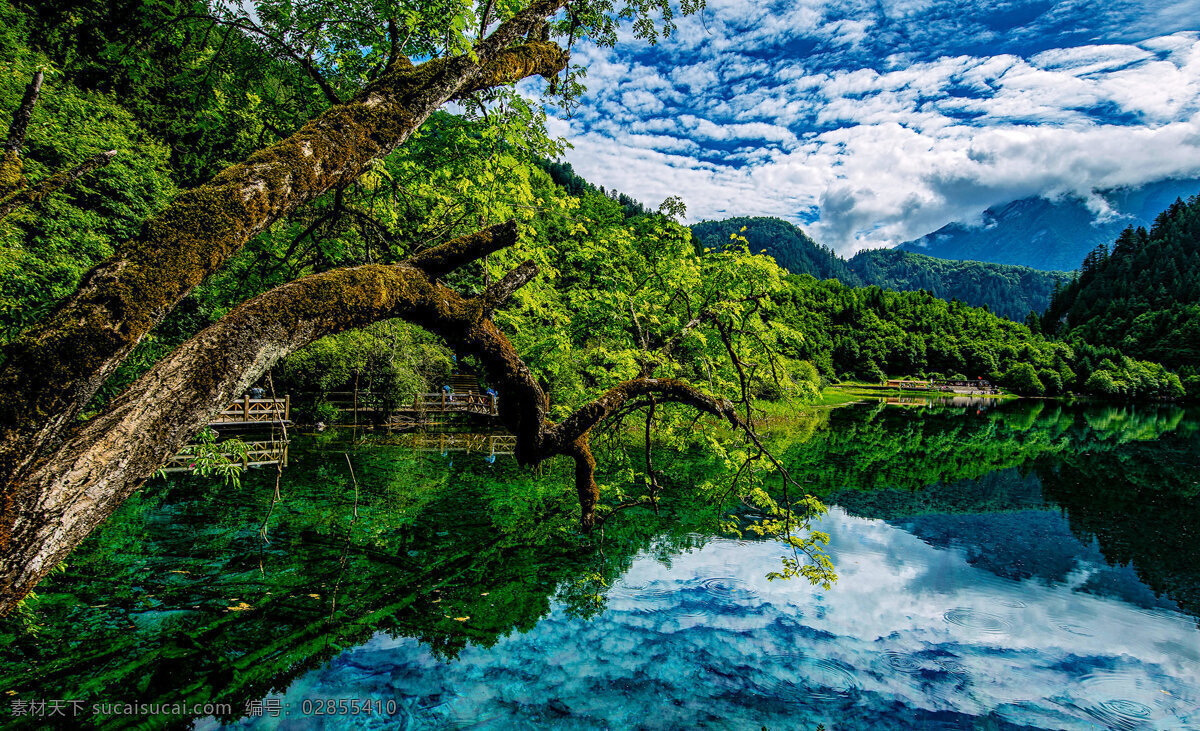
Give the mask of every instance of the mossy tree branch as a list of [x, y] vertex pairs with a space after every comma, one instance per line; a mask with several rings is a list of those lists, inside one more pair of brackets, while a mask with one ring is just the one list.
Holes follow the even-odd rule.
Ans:
[[0, 159], [0, 196], [9, 195], [23, 186], [23, 166], [20, 154], [24, 146], [29, 123], [39, 97], [45, 74], [40, 68], [27, 86], [21, 102], [13, 115]]
[[29, 184], [24, 177], [24, 168], [21, 154], [35, 107], [40, 98], [45, 73], [40, 68], [27, 86], [21, 102], [14, 113], [0, 158], [0, 221], [17, 209], [35, 203], [46, 196], [71, 184], [84, 175], [100, 167], [107, 165], [116, 154], [116, 150], [99, 153], [90, 157], [72, 168], [60, 172], [36, 184]]
[[[74, 293], [43, 321], [6, 348], [0, 376], [0, 479], [9, 484], [46, 452], [140, 339], [196, 286], [268, 226], [319, 195], [357, 179], [373, 161], [390, 153], [410, 136], [431, 113], [464, 90], [492, 83], [509, 83], [530, 74], [553, 74], [565, 67], [568, 56], [554, 44], [538, 42], [511, 49], [501, 39], [513, 36], [512, 28], [528, 22], [528, 11], [497, 28], [498, 38], [481, 42], [478, 61], [465, 55], [431, 60], [415, 68], [397, 64], [346, 104], [333, 107], [284, 140], [223, 171], [209, 183], [184, 193], [145, 224], [139, 236], [120, 247], [116, 256], [92, 270]], [[558, 6], [552, 2], [532, 5], [552, 13]]]
[[408, 260], [410, 265], [421, 269], [433, 278], [439, 278], [458, 268], [516, 243], [517, 239], [517, 227], [515, 221], [511, 221], [461, 237], [442, 245], [428, 249], [413, 256]]

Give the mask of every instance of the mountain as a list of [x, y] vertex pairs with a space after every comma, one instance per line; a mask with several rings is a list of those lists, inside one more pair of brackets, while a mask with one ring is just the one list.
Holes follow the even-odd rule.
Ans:
[[1200, 396], [1200, 195], [1185, 202], [1179, 199], [1156, 217], [1150, 229], [1129, 227], [1120, 233], [1111, 248], [1102, 244], [1086, 255], [1078, 278], [1055, 295], [1041, 322], [1044, 330], [1065, 339], [1115, 349], [1133, 357], [1156, 361], [1178, 371], [1191, 393]]
[[978, 262], [949, 261], [913, 253], [894, 250], [863, 251], [848, 261], [817, 243], [796, 226], [776, 218], [739, 217], [720, 221], [702, 222], [691, 227], [700, 246], [718, 249], [729, 243], [731, 235], [738, 234], [746, 238], [752, 251], [766, 250], [782, 266], [793, 274], [807, 274], [819, 279], [835, 279], [850, 287], [873, 285], [901, 291], [925, 290], [942, 299], [956, 299], [973, 306], [987, 306], [993, 313], [1020, 321], [1031, 311], [1042, 312], [1048, 305], [1056, 283], [1069, 277], [1065, 272], [1043, 272], [1028, 268]]
[[1097, 193], [1110, 207], [1110, 212], [1102, 217], [1089, 209], [1082, 198], [1071, 196], [1053, 200], [1039, 197], [1028, 198], [987, 209], [980, 225], [953, 223], [921, 238], [901, 244], [898, 248], [944, 259], [981, 261], [1026, 266], [1046, 270], [1073, 270], [1078, 268], [1084, 257], [1099, 244], [1111, 242], [1127, 226], [1150, 226], [1154, 216], [1177, 198], [1200, 193], [1200, 178], [1161, 181], [1136, 188], [1122, 188]]
[[953, 261], [895, 249], [881, 249], [860, 252], [847, 263], [863, 282], [884, 288], [905, 291], [925, 290], [942, 299], [956, 299], [973, 306], [986, 306], [996, 314], [1020, 321], [1031, 311], [1041, 313], [1048, 307], [1055, 287], [1067, 281], [1072, 276], [1066, 272], [1047, 272], [1027, 267], [972, 261]]
[[717, 221], [706, 221], [693, 225], [691, 229], [699, 245], [707, 248], [720, 249], [728, 244], [733, 234], [739, 234], [747, 239], [751, 251], [756, 252], [765, 249], [783, 267], [793, 274], [807, 274], [819, 279], [836, 279], [849, 286], [863, 286], [862, 282], [845, 261], [830, 249], [817, 243], [803, 231], [792, 224], [777, 218], [753, 217], [738, 217]]

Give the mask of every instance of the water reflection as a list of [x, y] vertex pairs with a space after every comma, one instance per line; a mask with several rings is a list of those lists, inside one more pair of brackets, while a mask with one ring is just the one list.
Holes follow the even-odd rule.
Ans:
[[[38, 636], [0, 628], [0, 682], [19, 697], [231, 701], [233, 711], [199, 723], [275, 727], [280, 718], [243, 718], [247, 701], [275, 698], [298, 713], [306, 698], [370, 698], [396, 701], [396, 716], [357, 717], [359, 725], [631, 727], [830, 728], [1007, 726], [1148, 728], [1199, 725], [1194, 679], [1200, 672], [1195, 616], [1200, 616], [1200, 570], [1193, 553], [1200, 527], [1200, 418], [1181, 409], [1074, 409], [1039, 402], [996, 405], [993, 409], [856, 407], [820, 413], [773, 436], [792, 469], [836, 508], [824, 524], [841, 581], [829, 592], [763, 578], [778, 565], [779, 546], [712, 538], [722, 511], [680, 490], [661, 515], [634, 509], [607, 526], [603, 542], [575, 535], [570, 485], [552, 465], [542, 477], [522, 473], [505, 457], [414, 452], [408, 447], [315, 441], [297, 449], [264, 544], [257, 538], [274, 480], [252, 475], [239, 491], [188, 479], [147, 487], [72, 557], [70, 571], [45, 588]], [[107, 727], [189, 725], [189, 717], [87, 719]], [[717, 466], [677, 457], [672, 469], [685, 483]], [[361, 490], [358, 521], [343, 451], [352, 450]], [[341, 727], [346, 717], [308, 718], [301, 727]]]
[[719, 540], [676, 558], [669, 567], [649, 557], [640, 557], [611, 589], [607, 612], [581, 623], [557, 607], [527, 633], [505, 637], [490, 648], [467, 647], [454, 662], [440, 661], [417, 641], [378, 636], [289, 688], [280, 700], [294, 709], [306, 698], [343, 694], [401, 698], [406, 721], [421, 729], [469, 724], [480, 728], [679, 728], [712, 725], [728, 728], [814, 728], [818, 722], [837, 728], [977, 727], [978, 721], [1048, 728], [1178, 728], [1200, 723], [1200, 697], [1194, 679], [1200, 666], [1200, 641], [1191, 619], [1171, 611], [1148, 612], [1125, 602], [1084, 592], [1081, 584], [1005, 579], [972, 565], [963, 549], [937, 547], [883, 521], [857, 518], [835, 508], [821, 526], [831, 533], [842, 580], [828, 593], [794, 582], [766, 582], [761, 569], [778, 555], [779, 545]]

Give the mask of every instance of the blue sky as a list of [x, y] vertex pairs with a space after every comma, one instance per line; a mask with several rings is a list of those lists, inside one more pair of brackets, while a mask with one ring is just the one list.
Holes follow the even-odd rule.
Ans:
[[683, 196], [690, 221], [739, 215], [771, 215], [793, 221], [843, 254], [916, 238], [954, 220], [973, 221], [987, 206], [1031, 195], [1081, 194], [1101, 217], [1106, 203], [1091, 191], [1200, 173], [1200, 0], [711, 0], [703, 16], [682, 19], [677, 34], [654, 47], [629, 38], [610, 50], [577, 44], [572, 58], [588, 68], [588, 93], [572, 118], [553, 118], [549, 128], [575, 146], [565, 157], [587, 179], [655, 205], [669, 195]]

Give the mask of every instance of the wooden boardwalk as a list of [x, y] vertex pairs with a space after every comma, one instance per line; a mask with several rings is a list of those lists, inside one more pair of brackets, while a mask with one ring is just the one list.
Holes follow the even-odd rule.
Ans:
[[329, 392], [321, 396], [336, 407], [342, 415], [343, 421], [339, 426], [378, 425], [398, 429], [440, 425], [449, 417], [455, 415], [468, 415], [491, 417], [496, 415], [496, 401], [493, 396], [475, 391], [444, 393], [418, 393], [409, 401], [389, 406], [379, 395], [365, 392]]
[[230, 404], [210, 421], [210, 426], [242, 426], [251, 425], [266, 426], [290, 423], [290, 394], [281, 398], [265, 398], [255, 399], [247, 396]]
[[[288, 460], [288, 442], [284, 441], [269, 440], [261, 441], [245, 442], [248, 448], [247, 456], [240, 461], [243, 468], [280, 464], [286, 468]], [[164, 472], [188, 472], [192, 470], [196, 462], [196, 451], [199, 445], [191, 444], [184, 446], [178, 453], [170, 457], [160, 470]], [[232, 459], [234, 455], [225, 455]]]
[[407, 404], [396, 409], [397, 413], [421, 414], [428, 413], [466, 413], [491, 416], [496, 414], [496, 400], [491, 395], [478, 393], [459, 393], [435, 393], [417, 394], [411, 404]]

